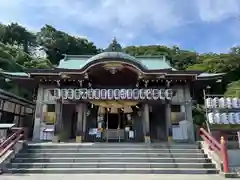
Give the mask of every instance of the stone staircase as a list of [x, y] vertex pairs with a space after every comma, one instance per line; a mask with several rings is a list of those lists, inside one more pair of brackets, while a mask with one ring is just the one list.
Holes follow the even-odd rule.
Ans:
[[198, 149], [196, 144], [174, 144], [170, 145], [164, 144], [147, 144], [113, 143], [91, 143], [81, 144], [81, 145], [72, 143], [62, 144], [44, 143], [42, 144], [39, 143], [35, 144], [29, 144], [18, 153], [11, 163], [4, 170], [5, 173], [79, 173], [107, 173], [105, 174], [115, 173], [119, 174], [122, 173], [129, 174], [127, 173], [142, 174], [208, 174], [219, 173], [209, 159], [207, 159], [200, 149]]

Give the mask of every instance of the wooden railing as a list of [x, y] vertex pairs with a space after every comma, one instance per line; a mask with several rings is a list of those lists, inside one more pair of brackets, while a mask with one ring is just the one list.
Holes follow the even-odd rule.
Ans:
[[220, 142], [219, 142], [206, 131], [202, 128], [200, 128], [200, 135], [203, 140], [208, 144], [209, 148], [217, 154], [220, 158], [222, 162], [223, 167], [223, 171], [224, 173], [228, 173], [229, 172], [229, 168], [228, 157], [226, 143], [223, 137], [222, 136]]
[[11, 129], [12, 133], [7, 139], [0, 144], [0, 158], [7, 152], [13, 148], [16, 143], [20, 140], [25, 138], [25, 136], [24, 129], [22, 128], [13, 128]]

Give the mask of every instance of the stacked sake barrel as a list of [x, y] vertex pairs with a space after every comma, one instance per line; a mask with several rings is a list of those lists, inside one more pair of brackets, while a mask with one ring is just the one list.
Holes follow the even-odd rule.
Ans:
[[[205, 106], [207, 110], [207, 117], [210, 124], [225, 124], [231, 125], [229, 124], [236, 125], [240, 125], [240, 99], [236, 98], [220, 98], [216, 97], [214, 98], [207, 98], [205, 101]], [[224, 109], [225, 111], [220, 111]]]

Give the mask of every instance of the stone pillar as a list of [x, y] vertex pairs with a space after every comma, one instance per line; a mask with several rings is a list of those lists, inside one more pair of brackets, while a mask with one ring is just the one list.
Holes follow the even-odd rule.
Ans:
[[58, 101], [57, 101], [55, 105], [56, 121], [54, 127], [54, 141], [59, 142], [61, 141], [63, 137], [62, 138], [63, 131], [62, 133], [63, 128], [62, 115], [62, 106], [63, 106], [62, 102]]
[[[32, 141], [39, 141], [40, 139], [40, 132], [41, 124], [43, 117], [43, 97], [44, 95], [43, 88], [41, 87], [38, 88], [37, 96], [35, 112], [34, 125]], [[20, 119], [19, 120], [20, 122]]]
[[185, 86], [184, 87], [184, 94], [185, 112], [186, 120], [187, 120], [189, 125], [188, 128], [188, 133], [187, 131], [189, 141], [192, 142], [196, 141], [195, 140], [194, 131], [194, 127], [192, 115], [192, 104], [190, 91], [190, 87], [187, 85]]

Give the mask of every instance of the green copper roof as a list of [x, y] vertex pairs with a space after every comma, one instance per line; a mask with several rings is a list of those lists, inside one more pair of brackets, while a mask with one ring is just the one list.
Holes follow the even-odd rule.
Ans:
[[0, 72], [7, 75], [17, 76], [28, 77], [28, 74], [24, 72]]
[[162, 69], [166, 69], [173, 68], [165, 61], [165, 57], [163, 56], [154, 57], [156, 56], [136, 57], [134, 57], [124, 53], [120, 52], [104, 52], [93, 56], [84, 56], [78, 55], [80, 56], [74, 55], [66, 55], [66, 57], [60, 61], [58, 68], [69, 69], [80, 69], [87, 65], [88, 63], [93, 62], [100, 59], [109, 59], [107, 58], [115, 59], [113, 58], [120, 59], [124, 59], [130, 61], [131, 61], [140, 65], [146, 69], [151, 70]]

